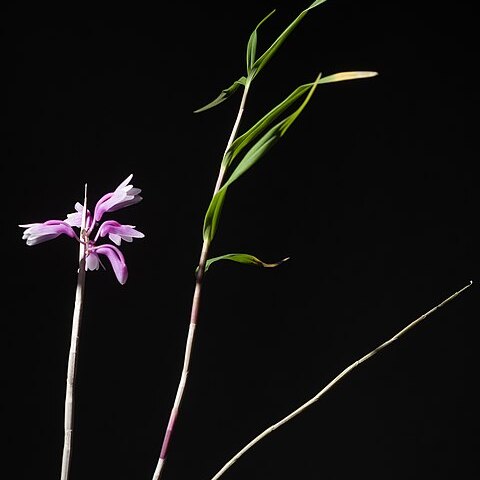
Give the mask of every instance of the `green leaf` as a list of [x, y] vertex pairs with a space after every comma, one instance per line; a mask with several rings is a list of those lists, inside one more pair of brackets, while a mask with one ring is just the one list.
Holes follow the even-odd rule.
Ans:
[[269, 149], [279, 135], [274, 134], [267, 134], [248, 152], [239, 166], [233, 173], [229, 180], [225, 183], [213, 197], [207, 210], [204, 221], [203, 234], [203, 239], [208, 242], [212, 241], [216, 232], [227, 189], [229, 185], [261, 158], [265, 152]]
[[321, 84], [330, 83], [349, 80], [368, 78], [378, 75], [378, 72], [370, 71], [349, 71], [345, 72], [341, 72], [337, 73], [321, 78], [317, 83]]
[[286, 118], [274, 126], [255, 143], [245, 155], [224, 185], [219, 190], [213, 197], [209, 206], [204, 220], [203, 237], [205, 241], [211, 242], [216, 232], [222, 207], [225, 200], [226, 191], [230, 185], [254, 165], [276, 142], [286, 131], [299, 115], [310, 99], [318, 82], [316, 80], [312, 85], [306, 98], [299, 108]]
[[279, 138], [279, 124], [271, 129], [250, 148], [224, 185], [225, 188], [236, 180], [255, 164], [259, 160], [263, 157], [263, 156], [276, 142]]
[[223, 186], [213, 197], [208, 208], [204, 219], [203, 234], [203, 239], [210, 243], [213, 239], [217, 229], [220, 216], [221, 212], [225, 199], [226, 192], [227, 188]]
[[327, 0], [317, 0], [313, 2], [306, 10], [312, 9], [313, 8], [321, 4], [322, 3], [323, 3]]
[[199, 113], [214, 107], [221, 103], [230, 97], [240, 86], [244, 86], [246, 82], [246, 78], [243, 76], [236, 81], [228, 88], [223, 90], [218, 97], [211, 102], [204, 106], [194, 111], [194, 113]]
[[233, 261], [239, 263], [257, 266], [268, 268], [272, 268], [277, 266], [287, 261], [291, 257], [287, 257], [277, 262], [273, 263], [266, 263], [254, 256], [249, 254], [239, 253], [232, 253], [212, 258], [207, 260], [205, 268], [206, 272], [212, 264], [220, 260], [228, 260]]
[[313, 83], [309, 83], [298, 87], [284, 100], [274, 108], [246, 132], [237, 138], [232, 144], [226, 153], [224, 157], [223, 163], [226, 168], [230, 165], [236, 156], [249, 144], [256, 138], [280, 116], [286, 109], [290, 107], [304, 95], [308, 92], [308, 90], [312, 87]]
[[296, 110], [290, 115], [285, 120], [282, 124], [280, 130], [280, 136], [283, 136], [288, 129], [298, 117], [310, 100], [317, 86], [321, 76], [321, 74], [319, 74], [316, 80], [312, 85], [305, 99], [297, 110]]
[[307, 8], [300, 13], [296, 18], [283, 32], [263, 54], [262, 56], [255, 61], [251, 67], [251, 75], [249, 71], [249, 76], [253, 79], [272, 57], [290, 34], [295, 28], [298, 24], [308, 12], [310, 10], [325, 2], [327, 0], [316, 0]]
[[319, 75], [316, 82], [312, 83], [307, 96], [303, 103], [291, 114], [283, 120], [278, 123], [259, 139], [246, 153], [222, 188], [226, 188], [230, 185], [255, 164], [276, 142], [279, 138], [283, 136], [288, 129], [298, 117], [312, 96], [318, 82]]
[[[253, 79], [267, 63], [308, 12], [310, 10], [327, 1], [325, 0], [317, 0], [299, 14], [297, 17], [283, 32], [263, 54], [261, 57], [255, 60], [257, 45], [257, 30], [276, 10], [271, 11], [257, 26], [250, 36], [247, 46], [247, 70], [248, 79], [251, 83]], [[229, 87], [221, 91], [219, 96], [206, 105], [194, 111], [194, 113], [199, 113], [214, 107], [218, 105], [234, 94], [239, 86], [246, 86], [247, 78], [242, 77], [237, 80]]]
[[[250, 36], [247, 48], [247, 68], [248, 80], [250, 83], [253, 79], [266, 64], [306, 14], [312, 9], [325, 2], [327, 0], [316, 0], [307, 8], [301, 12], [299, 16], [295, 19], [263, 54], [263, 55], [255, 61], [257, 41], [257, 30], [275, 11], [270, 12], [257, 26]], [[220, 104], [227, 99], [237, 90], [239, 86], [245, 86], [247, 78], [243, 76], [228, 88], [223, 90], [218, 97], [206, 105], [194, 111], [194, 113], [202, 112]]]
[[249, 73], [251, 69], [251, 67], [255, 60], [256, 51], [257, 39], [257, 32], [258, 31], [254, 30], [251, 35], [247, 46], [246, 61], [247, 69], [247, 73]]
[[263, 156], [267, 150], [271, 147], [279, 135], [272, 130], [260, 139], [250, 150], [228, 180], [213, 197], [207, 210], [204, 221], [203, 234], [203, 239], [208, 242], [212, 241], [216, 232], [227, 189], [229, 185], [247, 170]]
[[252, 33], [249, 39], [247, 47], [246, 63], [247, 65], [247, 73], [250, 74], [252, 65], [255, 61], [256, 54], [257, 38], [257, 31], [262, 24], [276, 11], [274, 10], [268, 14], [257, 26]]
[[242, 161], [229, 179], [219, 190], [213, 197], [209, 206], [204, 220], [203, 237], [205, 241], [211, 242], [216, 232], [221, 211], [224, 202], [227, 189], [229, 185], [247, 170], [262, 157], [265, 152], [270, 148], [279, 136], [272, 131], [267, 134], [247, 153]]
[[281, 138], [298, 117], [310, 100], [318, 84], [373, 77], [378, 72], [364, 71], [349, 71], [336, 73], [322, 78], [320, 73], [315, 82], [303, 85], [294, 90], [287, 98], [273, 109], [245, 133], [236, 139], [226, 154], [222, 163], [227, 168], [237, 155], [269, 126], [289, 107], [307, 93], [307, 95], [303, 102], [294, 112], [271, 128], [249, 149], [223, 186], [212, 199], [206, 214], [204, 222], [204, 239], [211, 242], [216, 232], [217, 227], [227, 188], [264, 156], [267, 151]]
[[[308, 83], [298, 87], [284, 100], [274, 108], [246, 132], [237, 137], [225, 154], [223, 161], [223, 165], [228, 168], [239, 153], [269, 126], [286, 110], [290, 107], [304, 95], [306, 94], [313, 85], [313, 83]], [[316, 83], [321, 84], [372, 77], [377, 75], [377, 72], [365, 71], [352, 71], [350, 72], [340, 72], [319, 79]]]

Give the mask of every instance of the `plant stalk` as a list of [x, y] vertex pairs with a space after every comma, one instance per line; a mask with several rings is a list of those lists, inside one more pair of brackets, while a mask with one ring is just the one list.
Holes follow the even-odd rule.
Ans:
[[370, 352], [351, 364], [346, 368], [332, 380], [319, 392], [313, 397], [281, 420], [267, 428], [261, 433], [247, 444], [239, 451], [210, 479], [217, 480], [244, 454], [257, 443], [275, 430], [289, 421], [313, 404], [329, 390], [342, 379], [354, 370], [359, 365], [372, 357], [381, 350], [389, 345], [398, 339], [409, 330], [417, 325], [429, 315], [446, 304], [472, 285], [472, 280], [470, 283], [444, 300], [433, 308], [413, 321], [388, 340], [383, 343]]
[[75, 301], [72, 324], [71, 339], [67, 371], [64, 418], [64, 440], [61, 475], [61, 480], [68, 480], [70, 471], [72, 452], [72, 439], [74, 423], [74, 395], [78, 356], [78, 348], [80, 328], [83, 311], [84, 295], [86, 271], [85, 268], [85, 249], [84, 234], [86, 230], [87, 194], [87, 184], [85, 188], [80, 237], [79, 258], [79, 264], [77, 280]]
[[[204, 239], [203, 243], [198, 266], [190, 316], [190, 322], [187, 337], [182, 371], [175, 398], [165, 433], [159, 457], [152, 480], [159, 480], [163, 470], [173, 430], [178, 416], [186, 385], [189, 371], [194, 340], [195, 331], [198, 320], [201, 295], [206, 263], [210, 247], [210, 242]], [[236, 137], [238, 130], [244, 111], [250, 83], [248, 81], [245, 86], [237, 116], [224, 153], [224, 157]], [[219, 191], [222, 185], [226, 171], [222, 161], [212, 197]]]

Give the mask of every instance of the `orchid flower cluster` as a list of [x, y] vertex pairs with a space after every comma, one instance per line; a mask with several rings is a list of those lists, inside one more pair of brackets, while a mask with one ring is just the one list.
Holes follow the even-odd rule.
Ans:
[[[21, 228], [25, 228], [22, 239], [26, 240], [26, 244], [30, 246], [36, 245], [55, 238], [63, 234], [75, 239], [85, 245], [85, 270], [98, 270], [100, 266], [105, 269], [99, 255], [104, 255], [110, 262], [117, 279], [123, 285], [127, 281], [128, 272], [124, 256], [119, 248], [121, 241], [132, 242], [134, 238], [143, 238], [144, 234], [136, 229], [134, 225], [123, 225], [114, 220], [107, 220], [100, 223], [103, 215], [135, 204], [143, 200], [140, 195], [141, 189], [137, 188], [130, 184], [133, 174], [131, 174], [112, 192], [106, 194], [97, 202], [93, 215], [87, 208], [86, 215], [86, 222], [84, 230], [77, 235], [73, 227], [81, 228], [84, 206], [78, 201], [75, 205], [75, 212], [68, 214], [65, 220], [48, 220], [42, 223], [35, 223], [19, 225]], [[98, 244], [99, 239], [107, 236], [115, 245], [107, 243]]]

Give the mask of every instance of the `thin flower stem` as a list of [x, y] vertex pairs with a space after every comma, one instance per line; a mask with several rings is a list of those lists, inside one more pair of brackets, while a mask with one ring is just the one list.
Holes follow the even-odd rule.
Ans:
[[[64, 440], [61, 475], [61, 480], [68, 480], [70, 471], [72, 451], [72, 440], [74, 421], [74, 393], [78, 354], [78, 348], [80, 328], [83, 311], [83, 307], [85, 280], [86, 273], [85, 266], [85, 242], [80, 240], [79, 247], [79, 265], [77, 281], [75, 301], [72, 324], [71, 340], [68, 363], [65, 401], [64, 424]], [[84, 200], [80, 236], [83, 240], [86, 225], [87, 199], [87, 184], [85, 187]]]
[[[210, 247], [210, 242], [204, 239], [196, 275], [196, 280], [192, 303], [189, 328], [186, 342], [183, 366], [174, 402], [164, 436], [160, 454], [152, 480], [159, 480], [163, 470], [172, 433], [177, 419], [185, 388], [188, 376], [196, 326], [198, 322], [198, 318], [204, 273]], [[250, 83], [248, 81], [245, 86], [237, 116], [225, 150], [224, 156], [236, 137], [238, 130], [244, 111]], [[218, 192], [222, 185], [226, 171], [222, 161], [212, 197]]]
[[408, 331], [417, 325], [429, 315], [446, 304], [472, 285], [472, 280], [470, 283], [444, 300], [436, 306], [409, 324], [388, 340], [378, 346], [373, 350], [356, 361], [346, 368], [332, 380], [320, 391], [316, 395], [285, 417], [265, 430], [247, 444], [226, 463], [210, 480], [217, 480], [244, 454], [257, 443], [275, 430], [289, 421], [313, 404], [337, 383], [351, 372], [362, 363], [372, 357], [381, 350], [395, 341]]

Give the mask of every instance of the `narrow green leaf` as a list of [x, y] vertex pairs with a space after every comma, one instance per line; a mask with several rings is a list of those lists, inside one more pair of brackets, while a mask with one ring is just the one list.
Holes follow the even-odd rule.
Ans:
[[323, 3], [327, 0], [317, 0], [313, 2], [306, 10], [310, 10], [310, 9], [314, 8], [322, 3]]
[[251, 35], [247, 46], [246, 61], [247, 69], [247, 73], [249, 73], [251, 69], [252, 64], [254, 63], [256, 54], [257, 38], [257, 32], [258, 31], [254, 30]]
[[312, 82], [298, 87], [284, 100], [274, 108], [246, 132], [237, 138], [226, 153], [223, 162], [224, 166], [228, 168], [236, 156], [249, 144], [256, 138], [280, 116], [286, 109], [290, 107], [304, 95], [309, 91], [313, 84]]
[[235, 172], [234, 171], [235, 176], [230, 178], [219, 190], [213, 197], [208, 208], [204, 219], [203, 236], [203, 240], [210, 242], [212, 241], [216, 232], [227, 189], [229, 185], [255, 163], [270, 147], [275, 138], [273, 135], [271, 139], [266, 139], [263, 143], [257, 142], [257, 145], [247, 154], [242, 163], [242, 168], [237, 168]]
[[194, 111], [194, 113], [199, 113], [214, 107], [221, 103], [230, 97], [240, 86], [244, 86], [246, 82], [246, 78], [243, 76], [236, 81], [228, 88], [223, 90], [218, 97], [211, 102], [204, 106]]
[[255, 143], [246, 153], [222, 188], [225, 188], [229, 186], [249, 169], [275, 144], [278, 139], [284, 135], [287, 130], [300, 114], [310, 99], [318, 83], [319, 76], [316, 82], [312, 83], [307, 96], [303, 103], [294, 112], [274, 126]]
[[307, 96], [298, 109], [294, 111], [291, 115], [285, 119], [285, 122], [282, 122], [282, 125], [280, 129], [280, 136], [283, 136], [288, 129], [298, 117], [310, 100], [317, 86], [321, 76], [321, 74], [319, 74], [316, 80], [312, 85], [309, 91]]
[[[327, 0], [317, 0], [300, 13], [297, 17], [264, 53], [255, 61], [257, 41], [257, 30], [275, 11], [270, 12], [257, 26], [251, 35], [247, 47], [247, 67], [248, 77], [250, 82], [266, 64], [306, 14], [312, 9], [325, 2]], [[237, 90], [239, 86], [244, 86], [246, 82], [246, 77], [242, 76], [239, 80], [235, 81], [231, 86], [223, 90], [216, 99], [204, 106], [194, 111], [194, 113], [202, 112], [220, 104], [227, 99]]]
[[277, 262], [273, 263], [266, 263], [254, 256], [249, 254], [239, 253], [232, 253], [212, 258], [207, 260], [205, 268], [206, 272], [212, 264], [220, 260], [228, 260], [233, 261], [239, 263], [251, 265], [258, 266], [266, 268], [271, 268], [276, 267], [281, 264], [288, 260], [291, 257], [287, 257]]
[[268, 14], [256, 27], [252, 33], [249, 39], [247, 46], [247, 53], [246, 57], [247, 73], [250, 74], [252, 65], [255, 61], [256, 56], [257, 36], [257, 31], [262, 24], [276, 11], [274, 10]]
[[228, 167], [236, 156], [289, 107], [307, 93], [306, 97], [300, 106], [291, 114], [273, 127], [256, 142], [244, 156], [223, 186], [212, 199], [205, 217], [203, 235], [206, 240], [211, 241], [215, 235], [227, 188], [262, 158], [265, 153], [282, 137], [297, 118], [310, 100], [318, 84], [329, 83], [377, 76], [377, 72], [363, 71], [352, 71], [350, 72], [339, 72], [322, 78], [320, 73], [315, 82], [303, 85], [294, 90], [287, 98], [273, 109], [244, 134], [235, 140], [223, 160], [224, 165]]
[[[238, 154], [265, 130], [276, 119], [304, 95], [305, 95], [315, 83], [308, 83], [298, 87], [284, 100], [268, 113], [246, 132], [236, 138], [225, 155], [223, 161], [224, 166], [228, 168]], [[366, 71], [351, 71], [349, 72], [339, 72], [319, 79], [316, 83], [323, 84], [349, 80], [359, 79], [372, 77], [378, 75], [378, 72]]]
[[316, 0], [307, 8], [300, 13], [296, 18], [283, 32], [263, 54], [254, 63], [251, 68], [251, 79], [253, 79], [272, 57], [290, 34], [295, 28], [298, 24], [308, 12], [310, 10], [325, 2], [327, 0]]
[[275, 142], [279, 137], [278, 130], [280, 126], [276, 126], [256, 143], [245, 156], [242, 161], [237, 167], [228, 180], [213, 197], [205, 215], [204, 221], [203, 236], [204, 240], [211, 242], [212, 241], [217, 229], [221, 211], [225, 198], [225, 196], [228, 186], [258, 161]]
[[341, 72], [337, 73], [321, 78], [317, 83], [321, 84], [330, 83], [349, 80], [368, 78], [378, 75], [378, 72], [370, 71], [349, 71], [345, 72]]
[[279, 126], [277, 125], [270, 130], [259, 140], [255, 144], [245, 155], [233, 172], [227, 181], [223, 186], [228, 186], [236, 180], [255, 164], [256, 162], [260, 160], [263, 156], [276, 142], [280, 138], [279, 131]]
[[226, 192], [227, 188], [223, 187], [214, 195], [211, 201], [204, 219], [203, 236], [203, 240], [210, 242], [212, 241], [216, 232], [221, 212], [225, 199]]

